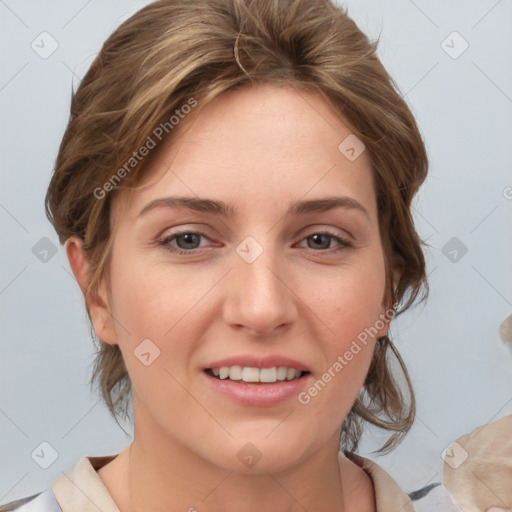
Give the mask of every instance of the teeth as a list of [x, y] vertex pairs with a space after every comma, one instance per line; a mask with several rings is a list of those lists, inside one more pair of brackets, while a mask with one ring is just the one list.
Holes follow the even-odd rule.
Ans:
[[228, 367], [212, 368], [212, 373], [221, 379], [228, 379], [237, 381], [270, 383], [278, 381], [288, 380], [292, 380], [301, 376], [302, 372], [294, 368], [280, 367], [262, 368], [262, 369], [251, 367], [232, 366]]
[[257, 368], [248, 367], [244, 367], [242, 370], [242, 374], [241, 379], [246, 382], [259, 382], [260, 380], [260, 370]]
[[285, 380], [287, 376], [287, 368], [285, 367], [278, 367], [277, 369], [276, 376], [277, 380]]
[[241, 366], [233, 366], [228, 369], [229, 371], [229, 378], [233, 380], [242, 380], [243, 370]]
[[259, 373], [259, 377], [261, 382], [275, 382], [276, 380], [276, 368], [275, 367], [271, 368], [260, 369]]
[[290, 367], [287, 371], [287, 380], [290, 380], [294, 378], [295, 374], [295, 370], [291, 368]]

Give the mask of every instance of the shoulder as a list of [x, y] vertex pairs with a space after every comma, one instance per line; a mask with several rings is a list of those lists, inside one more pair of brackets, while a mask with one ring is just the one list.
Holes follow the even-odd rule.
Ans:
[[399, 510], [403, 512], [414, 512], [413, 506], [409, 496], [404, 492], [400, 488], [390, 475], [378, 464], [372, 460], [364, 457], [355, 453], [345, 452], [344, 456], [348, 458], [359, 467], [364, 470], [371, 480], [373, 487], [375, 502], [375, 507], [377, 511]]
[[12, 501], [6, 504], [0, 505], [0, 512], [9, 512], [13, 511], [20, 512], [62, 512], [60, 507], [51, 488], [45, 490], [30, 496]]
[[351, 460], [367, 471], [372, 478], [375, 490], [375, 494], [377, 511], [400, 510], [404, 512], [460, 512], [460, 508], [456, 504], [445, 485], [441, 483], [433, 483], [408, 494], [402, 491], [398, 485], [386, 471], [378, 464], [373, 460], [354, 454], [347, 454]]
[[0, 512], [66, 512], [90, 509], [90, 500], [84, 493], [84, 489], [88, 496], [94, 496], [95, 502], [101, 506], [96, 508], [105, 512], [118, 512], [116, 506], [96, 471], [115, 458], [117, 454], [113, 455], [90, 457], [83, 456], [71, 470], [63, 474], [52, 483], [50, 487], [38, 493], [0, 505]]

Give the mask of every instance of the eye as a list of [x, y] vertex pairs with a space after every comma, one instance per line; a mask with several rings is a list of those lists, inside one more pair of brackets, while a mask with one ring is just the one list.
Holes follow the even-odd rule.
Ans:
[[[187, 232], [177, 233], [165, 237], [158, 241], [158, 245], [165, 247], [168, 250], [173, 253], [182, 254], [190, 254], [195, 252], [195, 250], [199, 248], [198, 245], [200, 242], [201, 237], [208, 238], [205, 234], [200, 232], [186, 231]], [[177, 247], [171, 243], [176, 240]]]
[[327, 249], [331, 249], [330, 244], [333, 240], [338, 243], [338, 247], [335, 247], [334, 250], [337, 251], [353, 247], [352, 242], [333, 233], [327, 231], [314, 233], [304, 238], [303, 240], [312, 240], [312, 244], [308, 243], [308, 248], [319, 249], [322, 251]]
[[[164, 237], [157, 242], [159, 246], [163, 247], [170, 252], [182, 255], [193, 254], [200, 248], [200, 244], [201, 238], [209, 239], [203, 232], [185, 231], [184, 232], [171, 234]], [[322, 252], [332, 248], [330, 243], [333, 241], [337, 242], [338, 246], [334, 248], [334, 251], [339, 251], [344, 249], [353, 248], [352, 242], [333, 233], [326, 231], [311, 234], [302, 240], [308, 241], [312, 239], [312, 243], [308, 243], [308, 248], [313, 249], [320, 249], [314, 252]]]

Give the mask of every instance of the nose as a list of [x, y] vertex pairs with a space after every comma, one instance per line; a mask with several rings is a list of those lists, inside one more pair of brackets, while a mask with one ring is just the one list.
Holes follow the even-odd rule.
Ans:
[[234, 256], [234, 267], [228, 276], [228, 282], [223, 312], [225, 322], [236, 329], [243, 330], [254, 336], [263, 337], [269, 337], [291, 325], [296, 319], [298, 315], [297, 304], [298, 299], [293, 290], [294, 286], [290, 273], [286, 271], [284, 262], [268, 247], [264, 247], [263, 251], [254, 261], [249, 262], [237, 253]]

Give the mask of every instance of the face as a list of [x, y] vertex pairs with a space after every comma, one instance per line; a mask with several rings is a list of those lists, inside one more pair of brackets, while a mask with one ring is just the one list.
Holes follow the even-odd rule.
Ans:
[[[109, 314], [93, 311], [93, 321], [100, 340], [120, 346], [132, 382], [135, 413], [135, 435], [157, 435], [216, 465], [236, 472], [250, 471], [244, 456], [262, 456], [255, 468], [272, 472], [296, 464], [339, 439], [340, 427], [363, 385], [372, 357], [375, 339], [388, 331], [384, 319], [385, 266], [378, 224], [375, 192], [368, 155], [364, 151], [358, 158], [337, 148], [351, 132], [319, 95], [266, 85], [223, 94], [197, 114], [191, 113], [179, 139], [162, 145], [138, 190], [118, 196], [113, 209], [115, 224], [108, 282], [101, 284]], [[338, 199], [338, 204], [325, 209], [319, 199]], [[192, 198], [197, 208], [177, 202], [180, 197]], [[243, 379], [278, 380], [274, 383], [239, 381]], [[287, 381], [295, 373], [289, 369], [301, 370], [301, 377]]]

